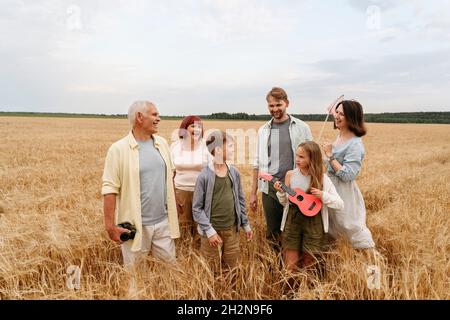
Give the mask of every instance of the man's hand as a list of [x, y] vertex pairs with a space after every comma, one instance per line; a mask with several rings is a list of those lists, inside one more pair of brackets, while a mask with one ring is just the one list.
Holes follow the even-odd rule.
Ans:
[[223, 242], [220, 236], [216, 233], [215, 234], [208, 238], [209, 244], [214, 247], [216, 247], [218, 246]]
[[130, 233], [130, 230], [115, 226], [116, 225], [112, 225], [105, 228], [111, 240], [115, 241], [115, 242], [120, 244], [124, 243], [120, 240], [120, 235], [123, 233]]
[[258, 178], [259, 170], [257, 169], [253, 169], [252, 184], [250, 196], [250, 201], [249, 206], [250, 204], [250, 209], [252, 212], [256, 212], [258, 207], [258, 199], [257, 195], [258, 187]]
[[253, 232], [251, 231], [247, 232], [246, 233], [247, 242], [251, 241], [253, 238]]
[[256, 194], [251, 194], [250, 197], [250, 209], [253, 211], [251, 212], [256, 212], [258, 205], [258, 199]]

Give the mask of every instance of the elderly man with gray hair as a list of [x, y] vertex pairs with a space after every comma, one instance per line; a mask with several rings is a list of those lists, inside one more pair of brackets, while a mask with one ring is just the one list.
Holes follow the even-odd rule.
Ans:
[[[174, 239], [180, 237], [172, 177], [174, 168], [170, 155], [170, 151], [165, 139], [156, 135], [161, 120], [157, 108], [153, 103], [145, 101], [139, 101], [132, 104], [129, 109], [128, 116], [132, 128], [127, 136], [112, 144], [107, 153], [103, 175], [102, 194], [104, 198], [104, 211], [105, 227], [111, 240], [121, 244], [124, 266], [129, 267], [133, 266], [136, 258], [140, 254], [147, 254], [151, 251], [157, 257], [170, 262], [175, 262], [175, 246]], [[127, 235], [132, 236], [129, 229], [117, 226], [127, 222], [135, 228], [135, 237], [126, 241]]]

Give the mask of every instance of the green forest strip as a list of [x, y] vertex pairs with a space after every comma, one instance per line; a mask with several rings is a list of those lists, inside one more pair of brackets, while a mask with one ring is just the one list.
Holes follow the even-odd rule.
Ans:
[[[450, 112], [409, 112], [407, 113], [393, 113], [365, 114], [365, 121], [371, 123], [413, 123], [436, 124], [450, 124]], [[0, 117], [12, 116], [13, 117], [50, 117], [73, 118], [91, 118], [114, 119], [124, 119], [128, 116], [121, 114], [110, 115], [102, 114], [88, 114], [66, 113], [46, 113], [24, 112], [0, 112]], [[270, 115], [259, 115], [243, 113], [236, 113], [232, 114], [228, 113], [215, 113], [208, 115], [200, 115], [201, 118], [207, 120], [226, 120], [261, 121], [266, 121], [270, 119]], [[292, 114], [296, 117], [305, 121], [324, 121], [326, 116], [325, 114]], [[183, 116], [162, 116], [161, 119], [174, 120], [178, 120], [183, 118]]]

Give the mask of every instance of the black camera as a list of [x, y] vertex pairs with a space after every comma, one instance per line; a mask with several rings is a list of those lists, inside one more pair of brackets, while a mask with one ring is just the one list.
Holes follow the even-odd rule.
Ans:
[[126, 229], [130, 231], [129, 233], [125, 232], [123, 232], [120, 236], [120, 240], [124, 242], [135, 238], [136, 230], [135, 226], [128, 222], [126, 222], [118, 224], [119, 227]]

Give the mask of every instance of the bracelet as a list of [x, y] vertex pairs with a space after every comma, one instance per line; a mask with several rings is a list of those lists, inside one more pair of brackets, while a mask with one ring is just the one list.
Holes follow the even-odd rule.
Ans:
[[328, 162], [330, 162], [334, 160], [335, 160], [335, 158], [333, 154], [332, 157], [331, 155], [328, 159]]

